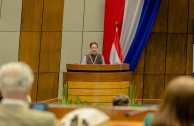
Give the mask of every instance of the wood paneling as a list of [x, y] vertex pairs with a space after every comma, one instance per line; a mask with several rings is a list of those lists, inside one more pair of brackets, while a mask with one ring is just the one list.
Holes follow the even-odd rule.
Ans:
[[193, 23], [194, 19], [194, 0], [190, 0], [189, 5], [189, 20], [188, 29], [188, 33], [193, 33], [194, 29]]
[[162, 98], [162, 97], [164, 93], [164, 89], [165, 85], [164, 82], [164, 75], [144, 75], [144, 88], [143, 95], [143, 99], [158, 99]]
[[165, 72], [165, 67], [166, 45], [166, 34], [151, 33], [149, 40], [147, 43], [146, 47], [145, 64], [145, 70], [144, 74], [164, 74]]
[[22, 16], [21, 31], [41, 31], [42, 18], [43, 8], [43, 0], [22, 0]]
[[20, 36], [20, 40], [19, 57], [19, 61], [23, 61], [30, 65], [31, 66], [34, 73], [38, 73], [39, 60], [40, 46], [40, 41], [41, 33], [39, 32], [21, 32]]
[[39, 75], [38, 86], [37, 101], [41, 101], [50, 99], [58, 97], [58, 86], [59, 74], [57, 73], [40, 73]]
[[[115, 95], [111, 96], [94, 96], [96, 97], [92, 96], [79, 96], [80, 99], [83, 103], [85, 101], [94, 103], [99, 102], [97, 103], [111, 102], [112, 102], [112, 100], [114, 96]], [[69, 95], [69, 99], [73, 99], [72, 100], [74, 104], [76, 100], [76, 96]]]
[[128, 81], [114, 82], [78, 82], [68, 81], [68, 87], [69, 89], [73, 88], [77, 88], [82, 89], [80, 88], [87, 89], [96, 88], [101, 89], [106, 88], [108, 91], [108, 88], [113, 88], [111, 89], [118, 88], [127, 88], [129, 87], [129, 83]]
[[143, 75], [135, 75], [133, 76], [134, 78], [134, 86], [133, 86], [135, 90], [134, 89], [135, 93], [134, 94], [135, 98], [136, 100], [136, 98], [141, 99], [142, 99], [143, 87]]
[[168, 32], [171, 33], [187, 33], [188, 19], [188, 8], [189, 0], [169, 0], [169, 6], [168, 23]]
[[[93, 73], [95, 72], [68, 72], [68, 80], [70, 81], [81, 82], [79, 81], [88, 82], [112, 82], [127, 81], [131, 81], [132, 79], [132, 72], [116, 72], [108, 73], [110, 72], [105, 73], [99, 72]], [[67, 79], [66, 77], [63, 78]], [[65, 73], [64, 76], [66, 75]]]
[[[26, 32], [21, 32], [20, 41], [19, 60], [24, 61], [29, 64], [32, 68], [36, 76], [36, 80], [38, 78], [38, 86], [33, 88], [32, 95], [32, 99], [43, 100], [57, 97], [58, 91], [58, 85], [60, 60], [61, 47], [62, 33], [62, 26], [63, 12], [64, 0], [23, 0], [22, 16], [21, 31], [28, 31]], [[41, 32], [43, 31], [57, 31], [59, 32]], [[37, 96], [35, 88], [38, 89]], [[47, 73], [49, 72], [57, 72], [55, 73]]]
[[145, 55], [145, 48], [144, 51], [142, 53], [137, 65], [135, 69], [134, 74], [143, 74], [144, 73], [144, 69], [145, 61], [144, 63], [145, 59], [144, 61]]
[[66, 67], [67, 71], [78, 71], [83, 72], [84, 70], [84, 72], [88, 71], [93, 72], [91, 71], [95, 72], [94, 71], [100, 72], [99, 71], [105, 72], [104, 71], [108, 72], [107, 71], [111, 72], [112, 71], [119, 71], [117, 72], [124, 71], [128, 71], [129, 67], [129, 64], [115, 64], [111, 65], [107, 64], [109, 65], [105, 64], [104, 65], [100, 64], [85, 64], [87, 65], [79, 64], [66, 64]]
[[187, 45], [188, 41], [187, 40], [187, 34], [168, 34], [167, 46], [166, 67], [166, 74], [185, 74], [186, 72], [186, 65]]
[[[110, 120], [119, 120], [123, 122], [124, 120], [127, 121], [133, 121], [142, 122], [147, 114], [148, 113], [153, 113], [157, 112], [157, 109], [145, 107], [107, 107], [95, 107], [98, 109], [106, 113], [110, 118]], [[66, 106], [62, 105], [50, 104], [49, 107], [49, 111], [55, 114], [57, 119], [61, 119], [65, 114], [69, 112], [84, 106]], [[127, 124], [118, 124], [114, 125], [104, 125], [107, 126], [137, 126], [139, 125]], [[140, 125], [142, 126], [144, 124]]]
[[166, 33], [167, 32], [167, 28], [168, 14], [168, 1], [170, 0], [161, 0], [161, 2], [159, 10], [156, 18], [155, 23], [153, 27], [152, 32], [162, 32]]
[[187, 51], [187, 59], [186, 70], [186, 74], [191, 75], [193, 71], [192, 72], [192, 68], [193, 66], [192, 67], [193, 63], [193, 46], [192, 41], [194, 38], [191, 37], [193, 37], [192, 34], [188, 34], [188, 38]]
[[128, 88], [124, 89], [96, 89], [92, 88], [94, 89], [68, 89], [68, 93], [69, 95], [73, 95], [77, 96], [75, 95], [82, 96], [93, 96], [98, 95], [96, 96], [105, 95], [113, 95], [124, 94], [128, 95]]
[[34, 74], [34, 82], [32, 87], [31, 94], [30, 94], [32, 102], [36, 102], [37, 94], [37, 88], [38, 78], [38, 74]]
[[39, 71], [42, 72], [59, 72], [60, 62], [61, 47], [62, 33], [60, 32], [42, 32], [42, 40], [41, 44], [40, 61], [40, 67]]
[[45, 31], [62, 31], [63, 14], [64, 2], [64, 0], [44, 0], [44, 7], [43, 22], [42, 30]]

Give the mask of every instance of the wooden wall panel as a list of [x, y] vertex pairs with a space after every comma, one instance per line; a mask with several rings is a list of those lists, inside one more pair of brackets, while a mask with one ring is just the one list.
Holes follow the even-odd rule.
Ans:
[[34, 81], [31, 92], [30, 97], [31, 95], [31, 100], [34, 102], [36, 102], [37, 94], [37, 88], [38, 78], [38, 74], [34, 74]]
[[188, 8], [189, 0], [169, 0], [169, 6], [168, 23], [168, 32], [171, 33], [187, 33], [188, 16]]
[[44, 0], [44, 7], [43, 22], [42, 30], [45, 31], [62, 31], [63, 14], [64, 2], [64, 0]]
[[55, 98], [58, 96], [58, 86], [59, 74], [57, 73], [40, 73], [39, 75], [38, 86], [37, 101], [41, 101], [50, 99]]
[[164, 82], [164, 75], [144, 75], [144, 88], [143, 95], [143, 99], [159, 99], [163, 97], [165, 85]]
[[166, 34], [151, 33], [149, 40], [146, 46], [145, 64], [145, 70], [144, 74], [164, 74], [165, 72], [165, 67], [166, 45]]
[[191, 75], [193, 71], [192, 72], [193, 62], [193, 47], [192, 40], [193, 40], [192, 36], [193, 38], [192, 34], [188, 34], [188, 38], [187, 51], [187, 59], [186, 70], [186, 74]]
[[193, 23], [194, 19], [194, 0], [190, 0], [189, 5], [189, 20], [188, 29], [188, 33], [193, 33], [194, 29]]
[[135, 69], [133, 77], [134, 81], [134, 87], [133, 85], [134, 89], [133, 87], [134, 91], [134, 97], [138, 99], [142, 99], [143, 85], [143, 78], [145, 63], [145, 48], [144, 51], [143, 51], [141, 56]]
[[135, 75], [133, 76], [134, 80], [134, 90], [135, 88], [134, 92], [135, 91], [134, 93], [135, 99], [142, 99], [143, 87], [143, 74], [141, 75]]
[[[80, 96], [81, 101], [85, 101], [95, 103], [108, 103], [106, 102], [111, 103], [112, 103], [112, 100], [114, 96], [95, 96], [97, 97], [89, 96]], [[69, 95], [69, 99], [73, 99], [72, 100], [74, 104], [76, 100], [76, 96]]]
[[43, 4], [43, 0], [22, 0], [22, 16], [21, 31], [41, 31], [42, 18]]
[[167, 28], [168, 14], [168, 1], [170, 0], [161, 0], [161, 2], [159, 10], [156, 18], [155, 23], [153, 27], [152, 32], [162, 32], [166, 33], [167, 32]]
[[130, 81], [129, 83], [129, 81], [113, 82], [82, 82], [68, 81], [68, 88], [71, 89], [88, 89], [95, 88], [102, 89], [106, 89], [108, 90], [110, 88], [114, 89], [117, 88], [123, 88], [127, 89], [126, 88], [128, 89]]
[[145, 59], [144, 61], [145, 55], [145, 48], [144, 51], [142, 53], [137, 65], [135, 69], [134, 74], [138, 74], [137, 75], [141, 74], [141, 76], [144, 72], [144, 66], [145, 62], [144, 64]]
[[42, 72], [59, 72], [60, 62], [61, 46], [62, 37], [62, 33], [60, 32], [42, 32], [42, 38], [40, 57], [40, 67], [39, 71]]
[[39, 32], [21, 32], [20, 36], [20, 40], [19, 57], [19, 61], [23, 61], [25, 62], [31, 66], [34, 73], [38, 73], [39, 61], [40, 45], [40, 41], [41, 33]]
[[185, 74], [186, 72], [186, 60], [187, 56], [186, 58], [187, 52], [187, 42], [188, 44], [187, 38], [187, 34], [168, 34], [167, 47], [166, 65], [166, 74]]
[[82, 96], [96, 96], [94, 95], [100, 96], [107, 95], [105, 96], [109, 95], [107, 96], [112, 95], [124, 94], [128, 95], [128, 88], [122, 89], [96, 89], [92, 88], [94, 89], [69, 89], [68, 91], [69, 95], [72, 95], [77, 96], [75, 95]]

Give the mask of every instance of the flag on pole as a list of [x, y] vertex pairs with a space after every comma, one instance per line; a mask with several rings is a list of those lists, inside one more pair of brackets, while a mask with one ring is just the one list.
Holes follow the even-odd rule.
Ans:
[[112, 45], [111, 51], [110, 54], [110, 60], [109, 58], [110, 64], [119, 64], [123, 63], [122, 50], [121, 51], [120, 39], [118, 33], [118, 23], [116, 20], [116, 30], [113, 44]]
[[[149, 37], [152, 28], [159, 8], [161, 0], [106, 0], [105, 3], [105, 7], [104, 28], [104, 33], [103, 50], [103, 54], [105, 61], [106, 64], [111, 63], [111, 64], [118, 63], [129, 63], [130, 65], [130, 71], [134, 71], [135, 68], [141, 55]], [[116, 30], [115, 25], [116, 20], [119, 24], [118, 30]]]
[[[105, 2], [105, 6], [104, 29], [104, 33], [103, 50], [103, 54], [105, 61], [106, 64], [110, 63], [110, 59], [112, 47], [113, 45], [113, 49], [116, 48], [113, 43], [115, 38], [119, 40], [120, 40], [119, 35], [120, 37], [122, 25], [123, 19], [124, 10], [125, 4], [125, 0], [106, 0]], [[119, 25], [118, 30], [116, 30], [115, 24], [116, 20], [117, 21]], [[113, 53], [116, 51], [112, 51]], [[115, 57], [114, 59], [116, 59]], [[116, 34], [115, 32], [116, 31]]]

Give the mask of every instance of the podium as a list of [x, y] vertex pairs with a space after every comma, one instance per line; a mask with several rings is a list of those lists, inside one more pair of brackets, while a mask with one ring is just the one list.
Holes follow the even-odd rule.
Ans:
[[129, 87], [130, 82], [131, 83], [132, 79], [132, 75], [133, 73], [128, 71], [129, 67], [129, 64], [101, 65], [90, 65], [70, 64], [66, 64], [66, 66], [67, 72], [63, 72], [63, 83], [67, 88], [67, 92], [68, 98], [73, 100], [74, 104], [76, 100], [76, 96], [79, 96], [80, 100], [89, 102], [93, 104], [103, 103], [112, 104], [112, 100], [114, 95], [120, 94], [124, 94], [128, 95]]

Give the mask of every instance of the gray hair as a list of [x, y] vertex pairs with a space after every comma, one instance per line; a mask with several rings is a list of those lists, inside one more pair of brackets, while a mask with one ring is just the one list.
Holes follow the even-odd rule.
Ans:
[[30, 87], [31, 87], [34, 80], [34, 77], [33, 72], [29, 65], [25, 64], [27, 63], [19, 62], [11, 62], [6, 64], [5, 64], [0, 67], [0, 87], [2, 95], [4, 96], [15, 93], [24, 93]]

